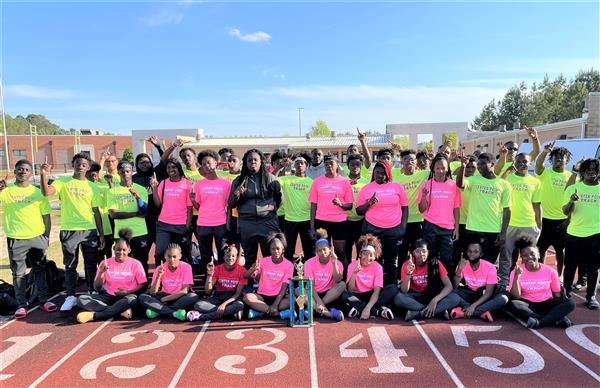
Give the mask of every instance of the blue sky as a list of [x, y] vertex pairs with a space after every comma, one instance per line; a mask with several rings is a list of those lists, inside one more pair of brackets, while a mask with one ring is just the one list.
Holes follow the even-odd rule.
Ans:
[[515, 2], [257, 2], [29, 1], [2, 1], [2, 79], [7, 114], [42, 113], [65, 128], [93, 128], [125, 134], [134, 129], [165, 128], [204, 128], [207, 135], [277, 135], [298, 133], [298, 107], [302, 107], [302, 128], [305, 133], [318, 119], [325, 120], [332, 129], [345, 132], [356, 127], [381, 131], [390, 123], [470, 121], [491, 98], [500, 98], [509, 87], [523, 80], [529, 84], [562, 73], [571, 79], [579, 69], [599, 68], [599, 3]]

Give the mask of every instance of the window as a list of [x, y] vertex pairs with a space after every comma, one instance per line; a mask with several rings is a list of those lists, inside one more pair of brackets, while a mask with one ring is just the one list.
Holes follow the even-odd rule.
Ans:
[[14, 149], [13, 152], [13, 156], [18, 157], [26, 157], [26, 150]]
[[0, 150], [0, 157], [4, 157], [5, 155], [5, 151], [4, 150]]

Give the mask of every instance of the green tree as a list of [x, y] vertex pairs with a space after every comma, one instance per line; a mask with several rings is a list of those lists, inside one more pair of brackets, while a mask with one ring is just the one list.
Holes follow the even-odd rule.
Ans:
[[447, 132], [442, 134], [442, 142], [445, 143], [448, 139], [451, 143], [451, 148], [453, 149], [457, 149], [458, 147], [458, 134], [455, 132]]
[[394, 143], [399, 144], [403, 147], [401, 148], [405, 150], [409, 148], [409, 136], [407, 135], [394, 135], [393, 139]]
[[310, 134], [312, 136], [329, 136], [331, 135], [331, 131], [324, 120], [317, 120], [315, 125], [311, 127]]
[[129, 161], [127, 162], [133, 163], [134, 161], [132, 148], [131, 147], [128, 147], [123, 151], [122, 158], [120, 159], [124, 160]]
[[522, 83], [518, 86], [514, 86], [508, 90], [500, 104], [498, 111], [498, 120], [500, 125], [506, 125], [506, 129], [511, 129], [514, 123], [520, 122], [524, 117], [527, 103], [526, 92], [527, 88], [525, 84]]
[[499, 123], [498, 112], [498, 108], [496, 103], [494, 99], [486, 105], [483, 109], [481, 113], [473, 120], [473, 127], [479, 130], [484, 131], [490, 131], [494, 130], [498, 127]]

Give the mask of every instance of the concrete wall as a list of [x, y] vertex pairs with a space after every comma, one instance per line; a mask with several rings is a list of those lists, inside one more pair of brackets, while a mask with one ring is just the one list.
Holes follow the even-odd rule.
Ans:
[[445, 133], [457, 133], [459, 141], [466, 136], [468, 129], [468, 122], [444, 122], [442, 123], [428, 123], [406, 124], [390, 124], [386, 125], [386, 133], [392, 136], [397, 135], [407, 135], [409, 138], [409, 147], [413, 149], [418, 149], [418, 141], [417, 139], [419, 134], [431, 134], [433, 137], [433, 148], [434, 152], [443, 142], [441, 136]]

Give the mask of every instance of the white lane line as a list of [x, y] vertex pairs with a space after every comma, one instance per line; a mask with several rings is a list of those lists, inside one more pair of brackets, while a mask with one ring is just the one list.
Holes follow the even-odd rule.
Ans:
[[[549, 339], [534, 329], [529, 328], [529, 330], [535, 334], [539, 338], [550, 346], [566, 358], [588, 374], [597, 381], [600, 382], [600, 376], [586, 366], [582, 363]], [[526, 323], [521, 320], [517, 317], [511, 313], [505, 310], [505, 312], [523, 326], [527, 328]]]
[[462, 388], [466, 387], [464, 385], [446, 361], [442, 355], [418, 322], [415, 320], [411, 321], [432, 351], [440, 363], [449, 375], [457, 387]]
[[[6, 327], [17, 320], [13, 318], [13, 319], [4, 324], [5, 325], [0, 326], [0, 330]], [[47, 301], [51, 301], [59, 296], [64, 294], [64, 292], [59, 292], [61, 293], [56, 294], [47, 300]], [[28, 315], [29, 314], [34, 311], [40, 308], [41, 305], [40, 304], [27, 311]]]
[[310, 365], [311, 375], [311, 388], [318, 388], [318, 377], [317, 364], [316, 353], [314, 333], [314, 327], [312, 326], [308, 328], [309, 352]]
[[210, 321], [206, 321], [202, 327], [200, 331], [196, 337], [184, 359], [180, 365], [173, 378], [168, 386], [170, 388], [175, 388], [183, 373], [191, 359], [204, 334], [210, 323]]
[[28, 388], [33, 388], [37, 386], [47, 378], [51, 374], [57, 369], [79, 350], [97, 334], [113, 320], [112, 318], [105, 322], [97, 328], [87, 337], [83, 340], [76, 346], [64, 356], [55, 364], [36, 380]]
[[574, 293], [571, 293], [571, 295], [577, 297], [582, 300], [584, 301], [588, 300], [586, 298], [581, 296], [576, 293], [572, 292]]

